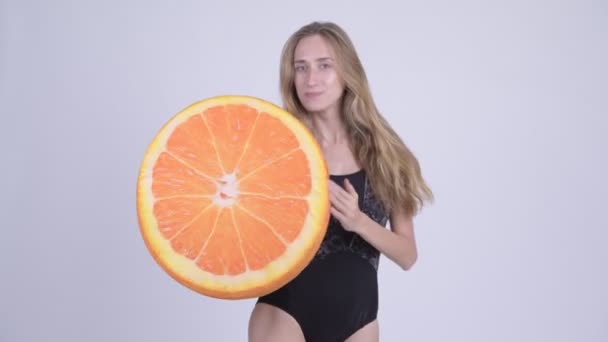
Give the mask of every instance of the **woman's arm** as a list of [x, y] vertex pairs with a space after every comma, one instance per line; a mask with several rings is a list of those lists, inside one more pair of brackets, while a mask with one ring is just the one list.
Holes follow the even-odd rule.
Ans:
[[345, 190], [335, 183], [330, 182], [330, 200], [332, 204], [331, 212], [341, 223], [345, 229], [356, 233], [398, 265], [405, 270], [410, 269], [416, 261], [417, 257], [417, 253], [412, 216], [407, 214], [402, 208], [397, 208], [392, 211], [390, 218], [390, 224], [391, 230], [387, 230], [361, 211], [358, 206], [358, 195], [351, 183], [347, 180], [345, 182]]
[[359, 235], [391, 260], [400, 266], [403, 270], [408, 270], [413, 266], [417, 259], [417, 250], [414, 233], [412, 217], [399, 210], [394, 210], [390, 217], [390, 224], [391, 230], [388, 230], [377, 223], [364, 213], [361, 212], [362, 218], [360, 224], [354, 227], [353, 231]]

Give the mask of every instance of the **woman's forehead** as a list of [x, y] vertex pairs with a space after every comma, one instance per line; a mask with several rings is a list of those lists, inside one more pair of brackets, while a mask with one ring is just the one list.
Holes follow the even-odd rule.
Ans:
[[308, 62], [313, 61], [334, 60], [334, 52], [331, 46], [325, 39], [318, 35], [303, 37], [296, 46], [294, 53], [294, 62]]

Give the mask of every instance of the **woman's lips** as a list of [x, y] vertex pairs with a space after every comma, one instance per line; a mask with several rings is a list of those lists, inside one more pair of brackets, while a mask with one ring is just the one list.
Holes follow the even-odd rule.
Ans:
[[319, 97], [322, 93], [323, 92], [305, 92], [305, 96], [308, 98], [315, 98]]

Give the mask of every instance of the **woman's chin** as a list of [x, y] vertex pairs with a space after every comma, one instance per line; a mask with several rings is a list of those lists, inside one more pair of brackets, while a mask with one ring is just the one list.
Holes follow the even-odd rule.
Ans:
[[304, 103], [303, 106], [306, 110], [307, 111], [313, 113], [326, 111], [329, 107], [329, 106], [323, 104], [317, 103]]

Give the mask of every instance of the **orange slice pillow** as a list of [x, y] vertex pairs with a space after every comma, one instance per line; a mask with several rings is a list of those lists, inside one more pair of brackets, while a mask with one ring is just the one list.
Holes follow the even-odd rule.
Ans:
[[292, 115], [272, 103], [249, 96], [218, 96], [196, 102], [173, 116], [154, 137], [143, 158], [137, 182], [137, 211], [141, 233], [148, 250], [159, 265], [174, 279], [185, 286], [204, 295], [226, 299], [236, 299], [262, 296], [280, 287], [292, 279], [311, 261], [323, 238], [329, 217], [328, 172], [320, 148], [306, 127]]

